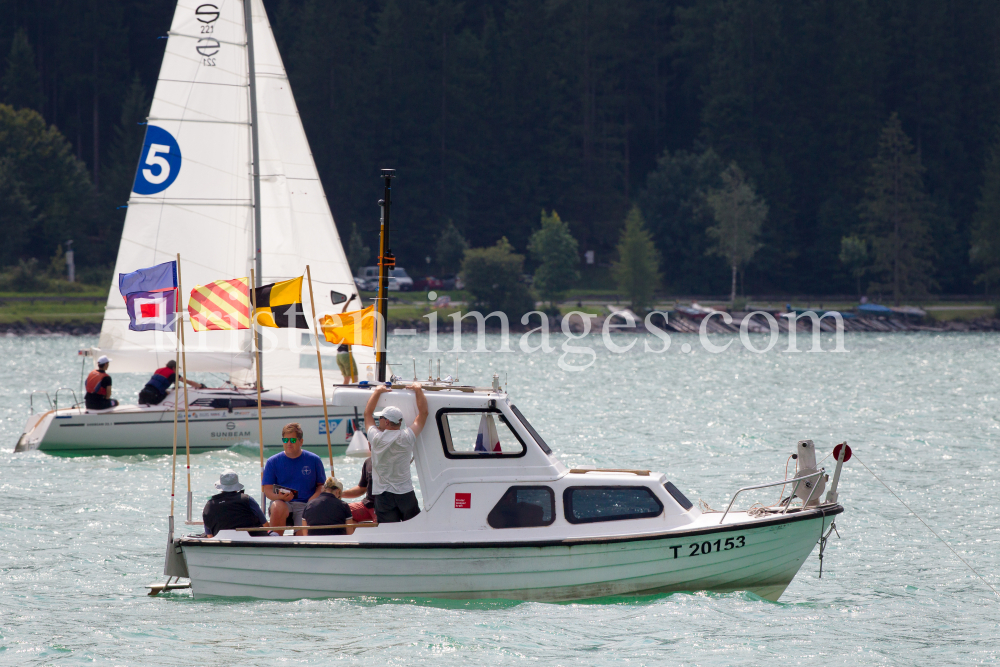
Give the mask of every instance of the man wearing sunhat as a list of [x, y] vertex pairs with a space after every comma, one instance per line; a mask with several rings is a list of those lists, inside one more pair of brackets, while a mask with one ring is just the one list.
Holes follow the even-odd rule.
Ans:
[[382, 384], [373, 390], [365, 409], [365, 424], [372, 454], [372, 490], [376, 516], [379, 523], [397, 522], [409, 520], [419, 514], [420, 510], [413, 487], [410, 472], [416, 438], [421, 432], [426, 422], [428, 411], [426, 398], [419, 383], [409, 385], [414, 392], [418, 414], [411, 427], [406, 426], [401, 409], [395, 406], [389, 406], [383, 409], [376, 424], [374, 414], [375, 408], [382, 394], [392, 390]]
[[118, 405], [118, 401], [110, 398], [112, 389], [112, 378], [106, 371], [112, 359], [103, 354], [97, 361], [97, 369], [92, 371], [87, 377], [85, 385], [86, 390], [85, 397], [85, 405], [87, 410], [105, 410]]
[[[211, 497], [203, 509], [203, 519], [206, 536], [211, 537], [223, 530], [238, 528], [254, 528], [263, 526], [265, 522], [264, 514], [257, 502], [251, 497], [243, 492], [244, 487], [239, 481], [237, 472], [227, 469], [221, 474], [219, 483], [214, 486], [222, 492]], [[262, 535], [264, 531], [251, 531], [249, 535]]]

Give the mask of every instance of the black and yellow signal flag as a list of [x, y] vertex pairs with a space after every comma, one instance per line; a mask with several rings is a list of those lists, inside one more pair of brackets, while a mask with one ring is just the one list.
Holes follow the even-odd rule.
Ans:
[[302, 290], [303, 276], [294, 279], [262, 286], [254, 289], [255, 320], [262, 326], [277, 328], [293, 328], [308, 329], [308, 322], [304, 313], [301, 294]]

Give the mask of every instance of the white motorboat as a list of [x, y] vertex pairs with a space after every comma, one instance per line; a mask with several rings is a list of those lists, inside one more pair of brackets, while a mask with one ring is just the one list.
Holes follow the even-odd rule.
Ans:
[[[131, 331], [117, 275], [180, 258], [185, 290], [218, 280], [248, 276], [255, 267], [257, 285], [298, 277], [311, 265], [317, 315], [363, 308], [325, 196], [268, 19], [260, 0], [250, 0], [252, 34], [247, 28], [242, 0], [180, 0], [174, 15], [147, 124], [147, 134], [130, 200], [98, 345], [88, 355], [112, 357], [111, 373], [151, 373], [177, 354], [174, 333]], [[213, 372], [228, 375], [230, 389], [190, 393], [192, 451], [228, 446], [243, 439], [258, 439], [255, 408], [250, 416], [244, 398], [255, 393], [256, 372], [250, 330], [195, 332], [184, 313], [186, 372]], [[172, 447], [173, 395], [158, 406], [125, 405], [93, 414], [74, 404], [30, 416], [15, 451], [94, 453], [166, 452]], [[309, 432], [319, 430], [324, 419], [312, 331], [267, 329], [263, 333], [262, 387], [266, 390], [265, 437], [272, 437], [271, 424], [298, 419]], [[323, 342], [323, 371], [328, 382], [341, 383], [333, 347]], [[352, 349], [363, 380], [373, 378], [371, 348]], [[310, 294], [304, 293], [304, 310], [310, 313]]]
[[[498, 598], [551, 601], [683, 591], [749, 591], [765, 599], [777, 600], [843, 509], [835, 493], [842, 464], [839, 460], [829, 496], [820, 503], [826, 474], [816, 467], [812, 442], [798, 443], [799, 471], [794, 479], [761, 486], [786, 485], [792, 493], [787, 503], [749, 511], [704, 512], [695, 507], [664, 474], [640, 470], [567, 469], [494, 380], [494, 387], [481, 389], [436, 384], [426, 388], [430, 417], [418, 439], [413, 461], [423, 500], [422, 512], [410, 521], [356, 529], [352, 536], [261, 537], [239, 530], [222, 531], [212, 538], [189, 536], [175, 539], [167, 552], [165, 575], [189, 578], [194, 595], [287, 599], [365, 595], [440, 598]], [[494, 420], [502, 452], [475, 452], [476, 433], [484, 419]], [[332, 400], [338, 408], [362, 409], [370, 394], [367, 388], [338, 388]], [[380, 406], [397, 405], [411, 422], [417, 413], [412, 391], [396, 388], [382, 397]]]

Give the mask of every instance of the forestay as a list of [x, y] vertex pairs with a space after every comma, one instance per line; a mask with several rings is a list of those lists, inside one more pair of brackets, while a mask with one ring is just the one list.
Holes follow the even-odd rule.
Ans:
[[[136, 174], [97, 352], [112, 355], [117, 372], [147, 372], [174, 356], [174, 335], [128, 331], [128, 314], [117, 284], [117, 274], [168, 261], [180, 253], [185, 303], [192, 287], [219, 279], [248, 276], [254, 260], [254, 239], [248, 59], [242, 0], [181, 0], [176, 7], [148, 120], [147, 133]], [[258, 109], [262, 228], [262, 283], [274, 282], [302, 275], [306, 264], [311, 264], [317, 313], [340, 312], [345, 304], [332, 305], [331, 290], [349, 297], [357, 292], [321, 185], [277, 47], [260, 0], [252, 0]], [[265, 331], [264, 387], [281, 386], [307, 394], [318, 394], [315, 353], [304, 330], [272, 330]], [[192, 371], [226, 372], [235, 383], [253, 382], [250, 331], [196, 333], [186, 322], [187, 360]], [[367, 348], [353, 348], [363, 375], [373, 356]], [[308, 289], [303, 294], [306, 312], [310, 313]], [[328, 377], [338, 381], [335, 365]], [[348, 309], [362, 306], [355, 298]]]

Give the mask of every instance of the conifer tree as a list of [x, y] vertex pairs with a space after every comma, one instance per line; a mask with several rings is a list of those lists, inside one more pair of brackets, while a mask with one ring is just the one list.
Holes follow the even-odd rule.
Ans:
[[855, 279], [858, 296], [860, 300], [861, 294], [860, 279], [866, 269], [866, 265], [868, 260], [868, 249], [866, 240], [853, 235], [841, 238], [841, 249], [839, 255], [839, 260], [849, 271]]
[[444, 274], [456, 273], [461, 268], [465, 254], [469, 246], [466, 240], [453, 223], [449, 220], [448, 224], [441, 233], [436, 244], [436, 254], [435, 258], [440, 271]]
[[6, 68], [2, 79], [3, 101], [16, 109], [29, 108], [39, 112], [43, 112], [44, 100], [41, 78], [35, 64], [35, 57], [25, 29], [21, 28], [15, 33], [10, 52], [6, 61]]
[[768, 213], [768, 205], [757, 196], [752, 185], [736, 163], [732, 163], [721, 174], [722, 186], [709, 192], [706, 199], [716, 224], [705, 231], [714, 242], [708, 253], [723, 257], [731, 268], [731, 302], [735, 302], [737, 272], [745, 268], [761, 245], [757, 240]]
[[549, 301], [551, 307], [555, 309], [555, 302], [562, 299], [567, 291], [579, 278], [579, 259], [577, 242], [570, 232], [568, 224], [562, 221], [554, 209], [550, 215], [543, 209], [541, 216], [541, 227], [532, 234], [528, 248], [538, 265], [534, 275], [534, 287], [542, 299]]
[[984, 285], [984, 289], [988, 294], [990, 286], [1000, 282], [1000, 140], [990, 150], [983, 172], [983, 181], [971, 232], [970, 260], [981, 271], [976, 278], [976, 283]]
[[641, 212], [638, 206], [633, 206], [628, 215], [617, 246], [618, 260], [612, 264], [612, 274], [622, 292], [627, 296], [633, 310], [640, 314], [652, 306], [655, 294], [661, 283], [660, 262], [660, 255], [646, 226]]
[[370, 247], [364, 244], [363, 238], [358, 231], [356, 222], [352, 224], [351, 232], [348, 245], [347, 257], [349, 265], [353, 275], [357, 275], [360, 268], [367, 265], [371, 254]]
[[932, 276], [933, 265], [931, 259], [933, 251], [928, 226], [928, 205], [923, 189], [922, 175], [924, 170], [909, 138], [903, 130], [898, 114], [893, 113], [881, 133], [876, 156], [871, 165], [871, 172], [861, 206], [861, 215], [867, 224], [867, 231], [873, 247], [874, 261], [871, 272], [879, 278], [870, 285], [869, 291], [891, 293], [896, 306], [905, 298], [924, 297], [937, 286]]

